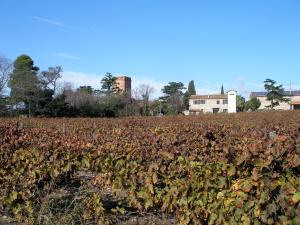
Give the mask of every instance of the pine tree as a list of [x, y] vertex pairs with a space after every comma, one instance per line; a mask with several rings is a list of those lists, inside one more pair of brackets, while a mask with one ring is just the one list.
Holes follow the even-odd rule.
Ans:
[[14, 64], [14, 68], [8, 84], [11, 89], [10, 96], [16, 103], [24, 102], [28, 111], [29, 116], [31, 116], [32, 107], [36, 104], [37, 97], [39, 94], [39, 81], [37, 75], [39, 68], [35, 66], [33, 61], [30, 56], [25, 55], [21, 55], [15, 60]]
[[119, 92], [120, 91], [118, 87], [117, 86], [117, 78], [110, 73], [108, 71], [105, 75], [105, 76], [101, 81], [102, 86], [101, 87], [101, 91], [109, 95], [113, 93]]
[[276, 81], [275, 81], [271, 79], [267, 79], [264, 81], [264, 85], [266, 92], [267, 90], [267, 100], [271, 101], [271, 103], [269, 107], [272, 109], [280, 104], [280, 102], [286, 102], [290, 100], [289, 98], [285, 98], [284, 95], [284, 87], [283, 89], [282, 85], [276, 85]]
[[185, 88], [183, 83], [181, 82], [170, 82], [162, 88], [162, 92], [165, 95], [159, 98], [164, 101], [168, 104], [168, 113], [171, 114], [177, 114], [181, 112], [184, 108], [184, 98], [183, 100], [184, 95], [183, 91]]
[[224, 88], [222, 83], [221, 90], [221, 94], [224, 94]]

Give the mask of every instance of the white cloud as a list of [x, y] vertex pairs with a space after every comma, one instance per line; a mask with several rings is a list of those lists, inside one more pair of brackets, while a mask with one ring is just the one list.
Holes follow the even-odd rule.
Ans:
[[133, 76], [132, 78], [131, 76], [132, 82], [132, 88], [133, 90], [139, 87], [141, 84], [145, 84], [149, 85], [154, 88], [154, 92], [151, 97], [152, 98], [154, 99], [160, 97], [162, 95], [161, 90], [165, 84], [166, 83], [159, 82], [154, 80], [150, 78], [145, 77], [141, 77]]
[[[101, 87], [101, 79], [103, 78], [104, 74], [89, 73], [73, 71], [64, 71], [62, 74], [62, 83], [72, 83], [74, 87], [74, 88], [78, 88], [79, 86], [88, 85], [92, 86], [95, 89], [100, 89]], [[162, 95], [161, 94], [161, 90], [162, 88], [165, 84], [154, 80], [150, 78], [135, 76], [131, 77], [132, 83], [132, 90], [136, 89], [137, 88], [142, 84], [147, 84], [154, 88], [154, 92], [152, 96], [152, 98], [157, 98]], [[125, 75], [119, 74], [115, 75], [118, 76], [123, 76]]]
[[62, 23], [61, 22], [46, 18], [37, 16], [34, 16], [33, 19], [37, 20], [37, 21], [46, 23], [57, 26], [62, 27], [66, 26]]
[[103, 76], [99, 74], [89, 73], [80, 72], [72, 71], [64, 71], [62, 74], [62, 80], [63, 82], [72, 83], [74, 86], [76, 88], [80, 86], [88, 85], [94, 87], [92, 88], [99, 89], [101, 86], [101, 82], [100, 84], [101, 79]]

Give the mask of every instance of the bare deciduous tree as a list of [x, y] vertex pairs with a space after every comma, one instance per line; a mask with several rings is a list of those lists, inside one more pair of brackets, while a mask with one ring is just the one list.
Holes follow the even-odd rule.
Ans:
[[5, 88], [10, 77], [12, 70], [12, 62], [8, 59], [5, 57], [0, 55], [0, 95], [2, 95]]
[[151, 95], [152, 93], [153, 95], [154, 90], [155, 89], [151, 86], [147, 84], [141, 84], [140, 86], [139, 84], [138, 91], [139, 96], [143, 99], [142, 100], [146, 101], [144, 100], [148, 101]]
[[44, 88], [52, 88], [52, 89], [54, 93], [56, 92], [57, 84], [57, 80], [63, 76], [61, 76], [62, 68], [59, 66], [55, 66], [57, 67], [50, 67], [49, 66], [48, 71], [42, 71], [40, 79], [42, 84]]
[[143, 102], [143, 110], [142, 114], [144, 115], [148, 115], [149, 113], [149, 99], [151, 95], [154, 91], [154, 88], [151, 86], [147, 84], [142, 84], [138, 86], [137, 92], [140, 100], [141, 98]]

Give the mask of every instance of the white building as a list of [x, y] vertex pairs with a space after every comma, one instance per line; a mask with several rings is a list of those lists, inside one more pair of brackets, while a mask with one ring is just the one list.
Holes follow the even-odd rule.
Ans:
[[189, 100], [189, 114], [192, 115], [196, 115], [202, 113], [222, 113], [220, 112], [227, 113], [236, 113], [236, 98], [237, 92], [232, 90], [230, 91], [229, 91], [225, 94], [200, 95], [192, 95]]
[[[277, 106], [274, 107], [274, 109], [279, 110], [293, 110], [300, 109], [300, 91], [285, 91], [284, 93], [286, 97], [290, 99], [290, 101], [288, 102], [282, 102]], [[251, 92], [250, 97], [255, 97], [259, 99], [261, 103], [261, 106], [259, 107], [259, 111], [260, 110], [268, 109], [271, 103], [268, 99], [267, 101], [267, 92]]]

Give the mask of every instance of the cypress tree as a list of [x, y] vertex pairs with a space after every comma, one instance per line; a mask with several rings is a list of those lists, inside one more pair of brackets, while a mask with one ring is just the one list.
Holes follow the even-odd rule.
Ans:
[[191, 80], [188, 85], [188, 90], [185, 92], [184, 97], [184, 105], [186, 110], [190, 109], [189, 108], [189, 99], [191, 95], [196, 95], [196, 92], [194, 82], [195, 81]]
[[195, 89], [194, 82], [195, 81], [191, 80], [188, 85], [188, 91], [190, 95], [196, 95], [196, 90]]

